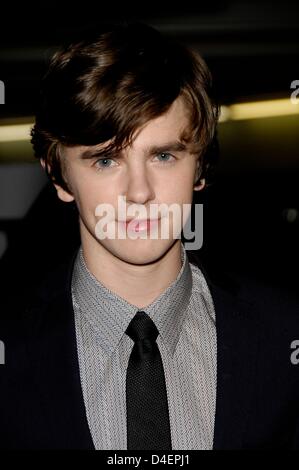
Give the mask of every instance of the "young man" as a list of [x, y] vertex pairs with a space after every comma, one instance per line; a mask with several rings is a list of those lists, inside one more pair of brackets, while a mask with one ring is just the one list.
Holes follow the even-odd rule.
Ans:
[[[196, 191], [201, 191], [208, 181], [219, 109], [211, 97], [211, 77], [206, 65], [197, 53], [168, 40], [150, 27], [139, 25], [111, 28], [97, 39], [72, 44], [55, 55], [43, 83], [41, 104], [32, 133], [34, 149], [63, 202], [77, 204], [82, 245], [68, 266], [59, 268], [42, 283], [21, 315], [5, 328], [6, 364], [2, 370], [1, 443], [3, 448], [134, 449], [168, 450], [185, 449], [299, 448], [298, 367], [292, 359], [292, 345], [299, 336], [299, 305], [268, 289], [243, 281], [229, 283], [206, 272], [198, 257], [186, 250], [179, 236], [185, 226]], [[175, 204], [178, 211], [169, 210]]]

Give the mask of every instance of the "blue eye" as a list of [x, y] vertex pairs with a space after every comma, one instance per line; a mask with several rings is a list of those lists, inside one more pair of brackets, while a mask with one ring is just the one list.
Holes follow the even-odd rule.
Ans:
[[173, 158], [174, 158], [171, 154], [167, 153], [163, 153], [165, 152], [161, 153], [157, 156], [159, 157], [163, 157], [161, 161], [163, 164], [164, 162], [167, 163], [171, 160], [168, 159]]
[[103, 158], [96, 160], [95, 165], [95, 166], [101, 169], [109, 168], [112, 165], [108, 165], [104, 164], [102, 166], [102, 162], [112, 161], [112, 159], [108, 158]]

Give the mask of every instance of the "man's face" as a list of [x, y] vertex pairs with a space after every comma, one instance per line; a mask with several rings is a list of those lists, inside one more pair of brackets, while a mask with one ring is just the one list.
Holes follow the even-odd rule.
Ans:
[[[189, 214], [183, 208], [183, 204], [191, 206], [193, 195], [194, 183], [198, 175], [199, 163], [197, 155], [191, 153], [191, 149], [181, 140], [184, 132], [188, 127], [188, 111], [182, 98], [178, 98], [172, 105], [168, 112], [150, 121], [136, 133], [131, 145], [126, 147], [120, 154], [96, 156], [96, 151], [106, 147], [108, 143], [90, 147], [86, 146], [63, 147], [63, 156], [65, 163], [65, 178], [72, 191], [72, 196], [57, 185], [58, 195], [64, 202], [75, 199], [79, 212], [82, 243], [89, 246], [91, 250], [103, 250], [130, 264], [145, 264], [155, 261], [165, 254], [174, 243], [181, 243], [179, 235]], [[132, 219], [161, 219], [151, 225], [143, 224], [147, 229], [139, 231], [132, 221], [127, 228], [121, 221]], [[99, 229], [104, 216], [106, 221], [102, 228], [112, 230], [109, 237], [101, 238]], [[124, 212], [120, 211], [119, 196], [122, 196]], [[104, 204], [112, 210], [108, 212], [100, 212]], [[173, 204], [177, 205], [175, 211], [167, 210]], [[137, 212], [128, 212], [131, 206]], [[118, 237], [121, 232], [123, 238]], [[138, 229], [142, 229], [141, 223]]]

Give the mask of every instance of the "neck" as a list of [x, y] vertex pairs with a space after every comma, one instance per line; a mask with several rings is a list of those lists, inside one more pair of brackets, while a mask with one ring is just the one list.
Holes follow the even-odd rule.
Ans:
[[81, 232], [81, 237], [83, 253], [86, 266], [96, 279], [113, 292], [130, 303], [140, 308], [144, 308], [151, 303], [171, 285], [178, 275], [182, 266], [181, 255], [181, 241], [179, 238], [166, 253], [156, 261], [149, 264], [139, 265], [129, 263], [119, 258], [109, 251], [89, 234]]

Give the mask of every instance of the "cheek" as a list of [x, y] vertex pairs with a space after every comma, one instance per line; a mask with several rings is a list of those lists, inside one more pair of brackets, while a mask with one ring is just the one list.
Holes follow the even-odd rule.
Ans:
[[162, 199], [170, 201], [175, 201], [183, 203], [191, 202], [190, 199], [192, 200], [194, 179], [194, 173], [188, 169], [181, 172], [176, 176], [178, 177], [172, 179], [165, 184], [161, 185], [161, 193]]
[[99, 204], [109, 202], [109, 191], [105, 188], [101, 187], [97, 181], [93, 181], [91, 178], [78, 177], [73, 179], [73, 192], [77, 206], [78, 206], [79, 212], [84, 213], [94, 213], [96, 208]]

